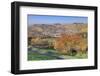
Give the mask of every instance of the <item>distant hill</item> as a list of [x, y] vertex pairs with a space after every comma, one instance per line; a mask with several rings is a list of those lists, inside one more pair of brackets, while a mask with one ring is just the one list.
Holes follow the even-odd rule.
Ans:
[[61, 24], [57, 23], [55, 24], [36, 24], [29, 26], [28, 27], [28, 37], [31, 37], [35, 36], [33, 37], [42, 36], [49, 36], [54, 37], [58, 36], [63, 33], [68, 34], [73, 34], [78, 33], [87, 32], [87, 28], [88, 30], [87, 26], [88, 28], [87, 24], [81, 23], [65, 24]]

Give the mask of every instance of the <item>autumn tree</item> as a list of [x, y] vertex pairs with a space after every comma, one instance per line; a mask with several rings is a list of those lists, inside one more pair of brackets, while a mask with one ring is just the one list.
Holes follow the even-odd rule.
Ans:
[[61, 34], [61, 36], [55, 39], [54, 44], [54, 49], [55, 49], [59, 52], [65, 54], [71, 51], [71, 49], [74, 49], [74, 52], [76, 49], [77, 52], [84, 51], [85, 51], [86, 47], [87, 47], [87, 43], [86, 39], [84, 39], [80, 36], [82, 35], [76, 34], [69, 35], [63, 34]]

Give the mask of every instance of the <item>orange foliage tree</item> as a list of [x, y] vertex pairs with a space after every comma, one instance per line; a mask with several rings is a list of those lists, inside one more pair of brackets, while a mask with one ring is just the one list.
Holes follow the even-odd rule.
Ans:
[[78, 51], [85, 50], [87, 46], [86, 43], [86, 41], [80, 36], [82, 35], [76, 34], [71, 35], [61, 34], [61, 36], [55, 39], [54, 44], [54, 49], [55, 49], [59, 52], [65, 54], [69, 52], [72, 48], [77, 49], [76, 51]]

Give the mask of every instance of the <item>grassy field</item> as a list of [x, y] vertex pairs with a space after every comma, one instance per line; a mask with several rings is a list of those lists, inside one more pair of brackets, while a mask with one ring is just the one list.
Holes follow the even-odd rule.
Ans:
[[74, 56], [70, 55], [68, 55], [64, 54], [66, 55], [58, 53], [53, 49], [48, 48], [50, 49], [42, 49], [36, 48], [32, 48], [28, 50], [28, 60], [30, 61], [43, 60], [50, 60], [63, 59], [82, 59], [87, 58], [87, 53], [81, 54], [79, 53]]

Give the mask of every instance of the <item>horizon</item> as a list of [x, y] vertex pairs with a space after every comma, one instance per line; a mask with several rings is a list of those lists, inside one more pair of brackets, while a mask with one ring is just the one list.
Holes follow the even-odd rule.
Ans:
[[60, 16], [46, 15], [28, 15], [27, 20], [28, 18], [27, 22], [28, 20], [28, 26], [30, 26], [36, 24], [69, 24], [80, 23], [87, 24], [88, 22], [88, 17], [74, 16]]

